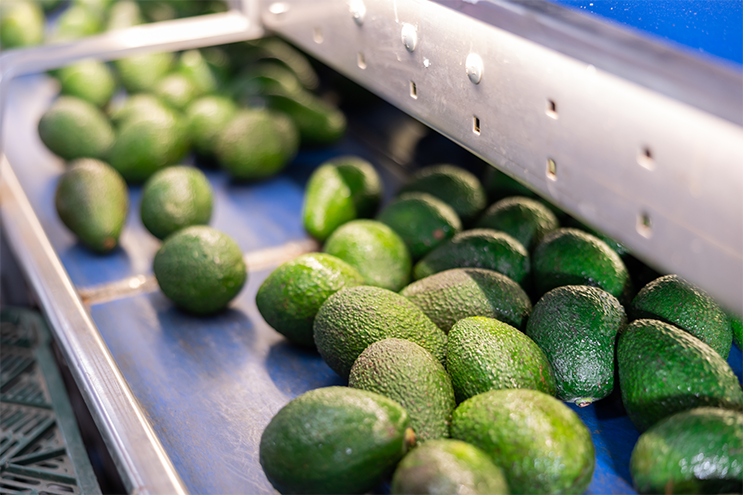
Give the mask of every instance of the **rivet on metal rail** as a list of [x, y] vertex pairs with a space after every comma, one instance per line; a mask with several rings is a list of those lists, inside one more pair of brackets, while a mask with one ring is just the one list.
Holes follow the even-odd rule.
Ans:
[[471, 82], [475, 84], [479, 84], [482, 79], [483, 73], [483, 62], [480, 56], [476, 54], [472, 53], [467, 56], [465, 66], [467, 75]]
[[364, 2], [361, 0], [350, 0], [350, 12], [352, 17], [354, 21], [359, 27], [363, 25], [364, 20], [366, 12], [366, 8]]
[[401, 35], [403, 44], [409, 52], [413, 52], [417, 46], [417, 32], [416, 28], [412, 25], [404, 22]]

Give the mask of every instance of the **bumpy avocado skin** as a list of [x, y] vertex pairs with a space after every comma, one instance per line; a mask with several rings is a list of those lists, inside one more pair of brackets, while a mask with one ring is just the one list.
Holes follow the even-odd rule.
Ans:
[[631, 420], [641, 433], [662, 419], [675, 413], [698, 407], [709, 406], [741, 411], [743, 407], [743, 391], [730, 366], [711, 347], [675, 326], [656, 320], [643, 319], [632, 322], [618, 338], [617, 351], [617, 364], [623, 403]]
[[545, 354], [530, 338], [511, 326], [492, 318], [478, 317], [471, 317], [459, 321], [449, 332], [447, 346], [447, 370], [452, 378], [457, 402], [461, 402], [478, 394], [497, 389], [525, 388], [538, 390], [551, 395], [556, 393], [555, 383], [551, 367]]
[[416, 306], [400, 295], [382, 288], [367, 286], [357, 286], [339, 291], [328, 298], [317, 313], [314, 324], [314, 338], [318, 349], [325, 362], [344, 379], [348, 379], [351, 367], [361, 353], [372, 343], [388, 338], [397, 338], [409, 340], [418, 344], [429, 352], [444, 365], [446, 349], [446, 335]]
[[414, 430], [417, 441], [426, 441], [441, 438], [448, 438], [452, 412], [456, 406], [451, 380], [442, 364], [427, 351], [417, 344], [407, 340], [391, 338], [373, 343], [360, 354], [350, 371], [349, 386], [355, 388], [380, 394], [398, 402], [405, 408], [410, 418], [410, 425]]
[[504, 232], [511, 235], [531, 252], [541, 239], [550, 232], [559, 228], [559, 222], [554, 213], [542, 203], [530, 198], [515, 196], [499, 201], [490, 206], [483, 214], [477, 222], [477, 228], [486, 228]]
[[473, 221], [485, 207], [487, 203], [487, 198], [484, 188], [478, 179], [468, 171], [456, 166], [447, 164], [440, 164], [421, 169], [413, 175], [408, 183], [400, 189], [400, 193], [417, 192], [427, 193], [441, 200], [453, 208], [459, 217], [465, 224]]
[[408, 415], [399, 404], [378, 394], [346, 387], [329, 387], [310, 391], [291, 401], [276, 414], [262, 434], [259, 452], [260, 462], [269, 481], [280, 493], [325, 494], [360, 494], [371, 490], [390, 472], [407, 451], [405, 432], [409, 423]]
[[390, 228], [386, 225], [374, 220], [354, 220], [343, 225], [334, 231], [323, 247], [324, 251], [343, 260], [353, 267], [364, 277], [366, 284], [380, 287], [395, 291], [399, 290], [409, 283], [412, 263], [408, 250], [403, 240]]
[[630, 298], [631, 284], [629, 274], [619, 255], [599, 239], [578, 229], [560, 228], [546, 235], [534, 250], [532, 258], [533, 275], [536, 288], [539, 294], [543, 294], [557, 287], [567, 285], [587, 285], [601, 288], [624, 303]]
[[630, 469], [635, 487], [641, 493], [689, 494], [710, 493], [736, 493], [743, 485], [743, 414], [735, 411], [706, 407], [678, 413], [661, 421], [642, 434], [634, 448], [630, 462]]
[[188, 227], [168, 237], [157, 252], [153, 262], [153, 270], [161, 291], [179, 307], [184, 310], [196, 314], [209, 314], [221, 310], [239, 293], [247, 279], [247, 271], [240, 248], [231, 237], [211, 227], [199, 225]]
[[729, 317], [733, 336], [734, 343], [738, 346], [739, 349], [743, 349], [743, 319], [740, 317], [729, 313]]
[[494, 318], [521, 330], [525, 328], [533, 306], [528, 296], [519, 285], [509, 278], [495, 271], [476, 268], [456, 268], [438, 273], [414, 282], [403, 289], [400, 294], [418, 306], [440, 328], [447, 334], [455, 323], [462, 319], [473, 316], [480, 316]]
[[259, 289], [256, 296], [256, 304], [263, 318], [276, 330], [292, 342], [303, 346], [314, 347], [313, 325], [315, 317], [319, 309], [329, 296], [344, 288], [363, 284], [363, 278], [354, 268], [336, 257], [322, 253], [309, 253], [298, 257], [281, 265], [268, 276]]
[[405, 456], [398, 466], [393, 476], [391, 491], [392, 495], [427, 494], [508, 495], [509, 491], [503, 470], [496, 466], [483, 450], [460, 440], [442, 439], [430, 441], [418, 447]]
[[95, 251], [105, 253], [116, 247], [128, 214], [128, 190], [123, 179], [113, 168], [102, 162], [92, 159], [78, 159], [73, 162], [71, 168], [62, 175], [58, 184], [55, 196], [55, 206], [61, 220], [82, 242]]
[[727, 360], [732, 345], [733, 333], [729, 319], [721, 307], [704, 291], [676, 275], [666, 275], [649, 283], [637, 294], [631, 304], [629, 312], [632, 319], [657, 319], [676, 326], [705, 342]]
[[563, 286], [548, 292], [536, 303], [526, 328], [526, 333], [543, 350], [551, 364], [554, 373], [558, 398], [584, 406], [609, 395], [614, 387], [615, 365], [615, 344], [617, 336], [626, 326], [627, 318], [623, 307], [616, 298], [601, 289], [587, 286]]
[[392, 228], [405, 242], [413, 259], [419, 259], [462, 230], [462, 224], [455, 211], [446, 203], [427, 193], [405, 193], [394, 200], [381, 211], [376, 219]]
[[541, 392], [524, 389], [497, 390], [478, 395], [460, 404], [454, 413], [451, 432], [453, 438], [473, 444], [489, 455], [495, 464], [504, 469], [510, 491], [517, 494], [531, 494], [554, 493], [580, 495], [587, 489], [593, 474], [595, 463], [595, 452], [589, 431], [576, 414], [560, 401]]
[[482, 268], [492, 270], [503, 274], [523, 286], [529, 282], [529, 275], [532, 268], [528, 251], [517, 241], [508, 234], [488, 229], [473, 229], [455, 235], [451, 240], [432, 251], [416, 264], [414, 268], [414, 278], [418, 280], [442, 271], [454, 268]]

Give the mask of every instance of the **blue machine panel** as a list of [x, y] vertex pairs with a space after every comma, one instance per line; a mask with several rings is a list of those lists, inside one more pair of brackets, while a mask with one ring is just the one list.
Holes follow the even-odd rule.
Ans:
[[596, 16], [683, 46], [701, 56], [711, 55], [738, 64], [743, 64], [743, 2], [737, 0], [549, 0], [554, 3]]

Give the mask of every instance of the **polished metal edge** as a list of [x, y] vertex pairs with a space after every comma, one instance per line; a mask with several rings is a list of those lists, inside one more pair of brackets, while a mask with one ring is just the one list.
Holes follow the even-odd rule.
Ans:
[[40, 305], [52, 329], [59, 346], [129, 492], [152, 494], [184, 494], [188, 492], [109, 351], [56, 254], [5, 156], [0, 154], [0, 212], [3, 227], [10, 245], [29, 282], [39, 299]]
[[707, 290], [725, 306], [743, 313], [743, 166], [743, 127], [538, 43], [428, 0], [391, 1], [387, 0], [284, 0], [267, 4], [263, 14], [264, 25], [419, 120], [443, 134], [530, 187], [560, 207], [626, 245], [635, 256], [664, 272], [676, 273]]
[[482, 1], [460, 0], [432, 0], [451, 9], [540, 44], [568, 56], [724, 119], [738, 125], [743, 125], [743, 69], [723, 59], [717, 59], [707, 55], [705, 59], [683, 46], [642, 33], [542, 0], [494, 0]]
[[[99, 304], [155, 291], [159, 289], [157, 282], [153, 275], [146, 275], [142, 274], [116, 281], [88, 287], [78, 288], [78, 292], [83, 303], [88, 307]], [[244, 253], [243, 258], [247, 266], [249, 273], [271, 269], [300, 255], [319, 250], [320, 246], [318, 242], [312, 239], [293, 241], [281, 245]]]

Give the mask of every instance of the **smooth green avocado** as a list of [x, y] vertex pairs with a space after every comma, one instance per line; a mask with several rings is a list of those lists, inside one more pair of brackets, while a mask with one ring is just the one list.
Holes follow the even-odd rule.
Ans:
[[329, 296], [344, 288], [363, 284], [364, 280], [355, 269], [340, 259], [325, 253], [307, 253], [283, 264], [271, 273], [259, 288], [256, 297], [256, 304], [262, 316], [273, 328], [295, 344], [311, 347], [315, 347], [313, 331], [313, 325], [317, 312]]
[[539, 201], [525, 197], [516, 196], [503, 199], [493, 204], [485, 211], [476, 224], [477, 228], [486, 228], [504, 232], [508, 234], [521, 243], [527, 250], [532, 251], [545, 235], [559, 227], [559, 221], [552, 211]]
[[82, 99], [71, 96], [61, 96], [54, 103], [42, 116], [38, 125], [39, 137], [46, 147], [55, 154], [68, 161], [77, 158], [88, 158], [105, 159], [114, 142], [114, 132], [106, 116], [94, 105]]

